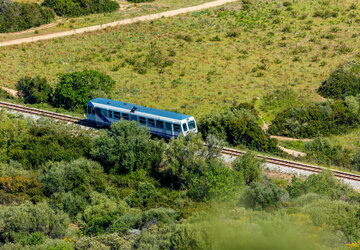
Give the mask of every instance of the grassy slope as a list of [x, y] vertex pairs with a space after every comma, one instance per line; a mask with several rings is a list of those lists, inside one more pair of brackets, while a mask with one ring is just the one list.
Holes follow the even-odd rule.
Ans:
[[[125, 0], [118, 1], [120, 5], [120, 9], [114, 13], [96, 14], [82, 17], [72, 18], [59, 18], [54, 22], [38, 28], [34, 28], [30, 30], [16, 33], [12, 33], [0, 34], [0, 41], [5, 41], [47, 34], [96, 25], [103, 24], [128, 18], [161, 12], [197, 5], [208, 2], [213, 0], [184, 0], [180, 1], [174, 0], [157, 0], [153, 2], [136, 4], [132, 4]], [[36, 2], [40, 4], [43, 0], [17, 0], [21, 2]]]
[[[358, 27], [359, 6], [353, 0], [337, 1], [320, 1], [300, 0], [290, 5], [279, 1], [253, 1], [245, 11], [238, 2], [225, 7], [152, 22], [120, 27], [103, 31], [49, 41], [0, 49], [0, 84], [12, 88], [20, 76], [41, 74], [54, 83], [57, 73], [90, 68], [100, 70], [112, 76], [118, 82], [113, 98], [159, 108], [171, 109], [194, 115], [198, 118], [212, 110], [218, 110], [234, 102], [250, 101], [285, 85], [314, 100], [320, 99], [314, 91], [319, 85], [337, 65], [357, 57], [359, 50], [358, 46], [360, 39]], [[150, 49], [152, 43], [156, 43], [166, 57], [175, 62], [161, 73], [155, 68], [148, 69], [146, 74], [139, 74], [127, 61], [143, 62]], [[168, 56], [168, 49], [177, 52], [174, 57]], [[235, 32], [238, 37], [227, 37], [228, 32]], [[270, 118], [264, 113], [265, 121]], [[321, 18], [316, 13], [326, 15]], [[192, 39], [185, 39], [186, 35]]]

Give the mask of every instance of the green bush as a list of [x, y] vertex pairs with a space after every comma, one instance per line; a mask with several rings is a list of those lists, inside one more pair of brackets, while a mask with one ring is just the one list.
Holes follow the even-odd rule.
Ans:
[[19, 96], [24, 98], [25, 103], [29, 103], [31, 104], [44, 102], [45, 103], [49, 102], [52, 93], [52, 89], [45, 78], [41, 78], [37, 76], [33, 78], [27, 76], [22, 78], [17, 82], [16, 87]]
[[232, 170], [221, 162], [211, 161], [205, 165], [200, 167], [200, 172], [199, 170], [192, 174], [187, 184], [188, 193], [189, 197], [190, 197], [196, 201], [209, 201], [213, 200], [222, 201], [226, 201], [234, 199], [235, 194], [243, 188], [244, 184], [244, 180], [242, 175], [238, 172]]
[[83, 237], [78, 240], [75, 245], [75, 249], [127, 249], [131, 249], [131, 246], [132, 240], [126, 239], [119, 234], [117, 233], [113, 233], [111, 234], [107, 234], [91, 237]]
[[214, 113], [204, 116], [199, 122], [199, 129], [205, 139], [210, 134], [227, 141], [233, 145], [244, 145], [251, 149], [254, 149], [267, 152], [276, 152], [278, 149], [276, 140], [270, 138], [262, 129], [259, 123], [257, 114], [251, 105], [241, 104], [237, 107], [231, 108], [219, 113]]
[[155, 204], [156, 204], [159, 193], [158, 195], [156, 188], [151, 183], [143, 182], [144, 183], [140, 183], [136, 191], [132, 193], [127, 197], [126, 202], [132, 207], [139, 207], [143, 208], [146, 207], [150, 207]]
[[262, 165], [261, 167], [262, 162], [254, 157], [256, 156], [250, 152], [247, 152], [246, 154], [240, 157], [237, 157], [232, 164], [232, 168], [237, 171], [241, 173], [247, 185], [255, 181], [259, 181], [261, 179], [262, 175]]
[[265, 183], [257, 182], [253, 182], [243, 190], [243, 194], [241, 198], [241, 203], [243, 203], [246, 207], [260, 210], [265, 208], [274, 207], [278, 205], [284, 193], [279, 187], [274, 184], [270, 182]]
[[294, 177], [292, 179], [291, 185], [287, 186], [287, 190], [291, 198], [302, 196], [301, 195], [309, 193], [316, 193], [325, 196], [327, 196], [333, 199], [339, 199], [345, 197], [349, 200], [357, 197], [356, 196], [353, 190], [348, 186], [344, 184], [335, 177], [331, 171], [325, 171], [319, 174], [313, 174], [309, 176], [304, 180]]
[[59, 74], [59, 81], [56, 86], [53, 101], [54, 106], [58, 107], [62, 107], [69, 110], [81, 109], [85, 109], [88, 101], [96, 97], [107, 97], [115, 83], [115, 81], [109, 76], [103, 73], [93, 70], [85, 70], [80, 72], [74, 72], [66, 74]]
[[[85, 131], [80, 128], [58, 125], [52, 121], [46, 120], [40, 120], [35, 123], [31, 123], [23, 127], [18, 133], [16, 137], [12, 139], [8, 137], [8, 136], [17, 131], [6, 131], [5, 134], [0, 135], [0, 141], [3, 137], [3, 143], [0, 142], [0, 149], [2, 145], [6, 153], [6, 159], [19, 161], [25, 168], [38, 168], [47, 161], [69, 161], [84, 156], [88, 153], [91, 146], [90, 138]], [[9, 123], [15, 125], [17, 122], [11, 122]], [[77, 131], [76, 136], [74, 136], [74, 131]], [[10, 128], [9, 129], [14, 130], [14, 128]]]
[[351, 168], [351, 158], [348, 150], [344, 150], [341, 146], [334, 146], [330, 145], [330, 142], [326, 139], [317, 138], [317, 139], [308, 142], [304, 144], [306, 156], [307, 158], [320, 164], [339, 166], [346, 168]]
[[39, 4], [35, 3], [26, 3], [14, 2], [11, 0], [0, 0], [0, 33], [7, 32], [14, 32], [28, 29], [33, 27], [37, 27], [43, 24], [46, 24], [50, 22], [54, 19], [54, 14], [50, 9], [46, 8], [42, 8]]
[[359, 74], [360, 70], [360, 63], [348, 63], [350, 64], [345, 64], [341, 66], [333, 72], [330, 75], [322, 84], [319, 88], [318, 91], [319, 94], [324, 97], [336, 99], [343, 98], [350, 95], [355, 96], [360, 93], [360, 78]]
[[69, 218], [62, 212], [56, 212], [50, 208], [47, 203], [39, 203], [35, 205], [28, 202], [26, 202], [19, 206], [8, 206], [0, 208], [0, 242], [4, 243], [7, 242], [12, 242], [20, 236], [26, 234], [37, 232], [44, 234], [54, 238], [63, 237], [66, 230], [69, 224]]
[[112, 223], [121, 216], [124, 215], [128, 207], [125, 202], [119, 203], [103, 194], [93, 192], [90, 199], [91, 201], [90, 205], [85, 209], [83, 213], [82, 218], [86, 223], [86, 224], [82, 230], [86, 235], [94, 235], [101, 234], [105, 233]]
[[330, 200], [329, 198], [325, 198], [318, 195], [310, 194], [304, 196], [300, 196], [294, 203], [297, 207], [300, 207], [300, 211], [309, 215], [315, 226], [323, 227], [327, 225], [327, 226], [332, 227], [333, 230], [338, 231], [346, 236], [349, 241], [354, 241], [358, 240], [360, 221], [357, 214], [358, 212], [358, 206], [350, 204], [341, 200]]
[[360, 150], [357, 150], [351, 161], [351, 163], [352, 167], [359, 171], [360, 171]]
[[358, 126], [360, 122], [358, 113], [354, 113], [354, 107], [353, 102], [341, 100], [336, 100], [338, 101], [311, 104], [302, 106], [297, 108], [290, 108], [278, 113], [268, 129], [269, 133], [274, 134], [300, 138], [306, 138], [335, 134], [340, 134]]
[[105, 175], [102, 168], [98, 163], [82, 158], [68, 163], [64, 162], [54, 163], [47, 163], [44, 167], [43, 173], [40, 177], [44, 194], [49, 197], [53, 194], [59, 192], [66, 192], [73, 191], [78, 194], [82, 194], [82, 193], [93, 189], [97, 191], [103, 191], [105, 188]]
[[57, 15], [62, 16], [75, 17], [84, 15], [88, 15], [94, 13], [104, 13], [113, 12], [119, 9], [119, 5], [116, 1], [106, 0], [45, 0], [42, 5], [53, 9]]
[[161, 162], [164, 149], [164, 143], [161, 141], [152, 140], [150, 134], [146, 128], [138, 126], [136, 122], [120, 121], [122, 122], [113, 123], [109, 130], [101, 131], [100, 135], [94, 139], [94, 145], [91, 154], [92, 158], [100, 163], [104, 168], [106, 172], [119, 173], [125, 173], [134, 171], [137, 169], [145, 169], [150, 172], [157, 168]]

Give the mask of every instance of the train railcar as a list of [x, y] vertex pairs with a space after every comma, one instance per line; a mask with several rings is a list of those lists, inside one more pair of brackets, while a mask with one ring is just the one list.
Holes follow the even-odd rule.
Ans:
[[148, 128], [149, 132], [160, 137], [167, 138], [175, 137], [176, 138], [181, 134], [186, 135], [191, 132], [197, 133], [197, 127], [194, 117], [178, 113], [146, 107], [128, 103], [102, 98], [96, 98], [88, 102], [87, 109], [87, 118], [98, 125], [103, 126], [110, 126], [112, 122], [117, 122], [123, 119], [123, 120], [136, 121], [139, 126], [144, 126]]

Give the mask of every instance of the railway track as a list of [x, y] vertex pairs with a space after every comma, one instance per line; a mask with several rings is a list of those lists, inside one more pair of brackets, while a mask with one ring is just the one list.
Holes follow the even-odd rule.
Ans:
[[30, 108], [25, 106], [9, 103], [0, 101], [0, 108], [4, 108], [12, 110], [19, 112], [35, 115], [63, 121], [67, 122], [74, 123], [86, 126], [94, 126], [94, 124], [86, 120], [70, 116], [48, 111], [38, 109], [34, 108]]
[[[344, 179], [360, 182], [360, 175], [358, 175], [341, 171], [332, 169], [324, 168], [307, 164], [291, 161], [260, 155], [256, 155], [259, 159], [264, 159], [267, 163], [279, 166], [290, 168], [301, 170], [314, 173], [319, 173], [323, 171], [324, 170], [329, 170], [333, 172], [333, 173], [335, 177]], [[233, 149], [227, 148], [223, 148], [222, 153], [223, 154], [237, 157], [242, 155], [246, 153], [245, 152]]]
[[[93, 123], [84, 119], [77, 118], [67, 115], [57, 113], [24, 106], [5, 102], [0, 101], [0, 108], [4, 108], [24, 113], [36, 115], [59, 120], [71, 123], [74, 123], [85, 126], [95, 127], [97, 126]], [[301, 170], [310, 172], [314, 173], [318, 173], [322, 172], [325, 168], [320, 167], [302, 163], [291, 161], [260, 155], [256, 155], [259, 159], [264, 159], [267, 163], [272, 164], [279, 166]], [[328, 169], [333, 172], [336, 177], [349, 180], [360, 182], [360, 175], [353, 174], [333, 169]], [[233, 149], [227, 148], [222, 148], [222, 154], [238, 157], [246, 153], [245, 152]]]

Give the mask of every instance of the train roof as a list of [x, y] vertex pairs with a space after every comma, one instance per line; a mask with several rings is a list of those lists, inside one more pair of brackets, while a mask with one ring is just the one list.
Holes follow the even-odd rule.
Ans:
[[191, 116], [173, 112], [169, 111], [152, 108], [142, 106], [129, 103], [102, 98], [97, 98], [93, 99], [88, 102], [96, 103], [109, 106], [125, 109], [130, 111], [135, 107], [137, 108], [135, 112], [140, 112], [158, 116], [170, 118], [170, 119], [183, 120], [189, 118], [191, 118]]

